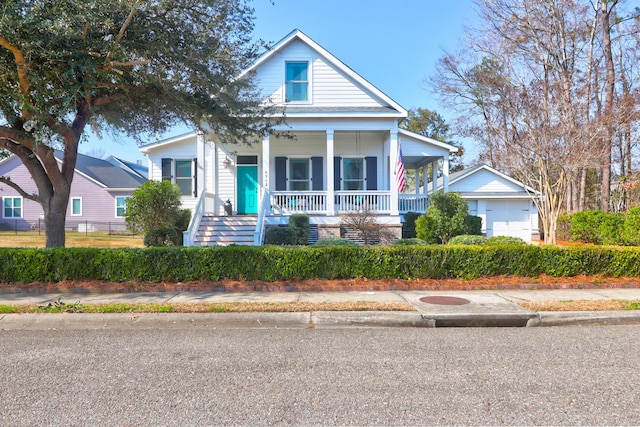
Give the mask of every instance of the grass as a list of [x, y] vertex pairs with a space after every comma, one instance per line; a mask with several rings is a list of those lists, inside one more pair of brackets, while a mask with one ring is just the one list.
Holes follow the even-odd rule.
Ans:
[[518, 303], [523, 307], [529, 310], [537, 312], [550, 311], [554, 312], [571, 311], [603, 311], [626, 310], [640, 310], [640, 300], [598, 300], [594, 301], [590, 300], [582, 300], [578, 301], [568, 300], [566, 301], [543, 301], [535, 302], [531, 301]]
[[45, 305], [0, 305], [0, 313], [208, 313], [212, 312], [227, 313], [258, 312], [302, 312], [325, 311], [415, 311], [415, 307], [408, 303], [347, 302], [331, 303], [309, 303], [287, 302], [266, 303], [250, 302], [215, 303], [179, 303], [170, 305], [166, 304], [124, 304], [120, 303], [106, 304], [82, 304], [78, 302], [69, 305], [59, 300]]
[[[111, 234], [107, 232], [94, 232], [86, 233], [74, 231], [66, 231], [65, 247], [83, 247], [106, 248], [129, 247], [144, 247], [143, 240], [141, 236]], [[6, 247], [17, 248], [21, 247], [30, 248], [37, 248], [45, 246], [45, 233], [36, 231], [0, 231], [0, 247]]]

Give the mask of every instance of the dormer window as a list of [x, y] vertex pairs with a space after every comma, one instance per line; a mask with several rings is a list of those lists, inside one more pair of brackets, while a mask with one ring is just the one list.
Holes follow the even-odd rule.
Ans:
[[309, 87], [308, 73], [309, 63], [306, 61], [285, 62], [285, 102], [307, 102], [309, 99], [308, 91]]

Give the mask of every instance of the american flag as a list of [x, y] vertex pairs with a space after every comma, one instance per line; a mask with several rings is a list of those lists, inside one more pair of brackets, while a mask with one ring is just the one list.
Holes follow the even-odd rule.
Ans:
[[406, 173], [403, 160], [402, 151], [401, 145], [399, 144], [398, 156], [397, 160], [396, 171], [396, 175], [398, 192], [403, 192], [406, 182]]

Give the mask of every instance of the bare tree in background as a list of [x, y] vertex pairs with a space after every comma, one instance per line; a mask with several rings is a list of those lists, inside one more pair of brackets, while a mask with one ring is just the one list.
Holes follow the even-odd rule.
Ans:
[[[479, 28], [471, 31], [462, 50], [455, 55], [449, 54], [439, 61], [436, 75], [428, 81], [444, 102], [455, 107], [460, 115], [458, 132], [475, 139], [481, 143], [480, 160], [511, 174], [526, 184], [541, 191], [543, 196], [533, 199], [539, 210], [546, 243], [555, 243], [557, 218], [564, 209], [576, 206], [583, 195], [587, 171], [600, 166], [605, 179], [604, 167], [611, 164], [611, 146], [605, 143], [612, 140], [616, 127], [625, 118], [615, 116], [613, 98], [603, 92], [612, 77], [606, 74], [604, 87], [602, 81], [603, 37], [604, 18], [587, 4], [570, 0], [542, 0], [535, 2], [520, 0], [478, 0], [476, 4], [481, 24]], [[611, 14], [618, 1], [603, 1]], [[601, 189], [603, 207], [609, 196]]]

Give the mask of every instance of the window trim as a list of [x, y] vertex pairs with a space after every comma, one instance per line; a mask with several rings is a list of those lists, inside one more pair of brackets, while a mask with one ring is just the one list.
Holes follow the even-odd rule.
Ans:
[[[366, 156], [361, 156], [355, 155], [353, 156], [341, 156], [340, 161], [341, 161], [340, 168], [340, 175], [341, 191], [367, 191], [367, 177]], [[362, 178], [357, 180], [355, 179], [345, 179], [345, 173], [346, 169], [345, 164], [345, 160], [360, 160], [361, 162]], [[345, 188], [347, 180], [349, 182], [362, 182], [361, 189], [357, 190], [349, 190]]]
[[[288, 156], [287, 159], [287, 171], [286, 169], [287, 185], [288, 191], [311, 191], [313, 187], [313, 179], [312, 162], [311, 157], [307, 156]], [[291, 174], [291, 160], [307, 160], [307, 179], [294, 179], [290, 176]], [[307, 182], [307, 190], [293, 190], [291, 184], [295, 182]]]
[[[312, 104], [312, 80], [312, 63], [313, 63], [311, 58], [290, 58], [285, 60], [284, 59], [283, 86], [282, 100], [284, 104], [294, 105], [307, 104]], [[291, 101], [287, 100], [287, 63], [307, 63], [307, 100], [293, 100]], [[301, 81], [292, 81], [295, 82], [303, 82]]]
[[[2, 217], [8, 219], [13, 219], [24, 218], [24, 201], [22, 196], [3, 196], [2, 199]], [[5, 200], [9, 200], [7, 199], [16, 200], [20, 200], [20, 205], [19, 207], [20, 211], [20, 215], [18, 216], [5, 216]], [[12, 201], [12, 207], [11, 205], [12, 213], [15, 208], [16, 209]]]
[[[70, 202], [70, 216], [82, 216], [83, 214], [83, 201], [82, 197], [71, 197]], [[80, 204], [80, 208], [79, 213], [74, 213], [74, 207], [73, 203], [75, 200], [79, 200]]]
[[[124, 218], [126, 217], [126, 213], [127, 207], [126, 201], [130, 196], [121, 195], [119, 196], [115, 196], [114, 200], [115, 202], [115, 218]], [[118, 215], [118, 210], [120, 207], [118, 203], [119, 198], [124, 200], [122, 201], [126, 202], [124, 204], [123, 210], [124, 209], [123, 215]]]
[[[194, 164], [195, 158], [164, 158], [160, 161], [162, 162], [160, 169], [161, 169], [161, 181], [168, 181], [179, 186], [178, 184], [178, 180], [182, 180], [186, 181], [188, 177], [181, 177], [178, 179], [177, 174], [177, 162], [190, 162], [190, 191], [186, 194], [182, 194], [182, 190], [180, 190], [181, 194], [181, 197], [196, 197], [193, 190], [197, 188], [197, 180], [196, 176], [197, 170], [194, 170]], [[164, 173], [163, 164], [164, 166], [164, 160], [170, 161], [171, 168], [170, 173], [171, 175], [167, 177]]]
[[[180, 186], [178, 183], [179, 179], [180, 182], [189, 180], [190, 185], [189, 192], [184, 194], [181, 192], [181, 197], [193, 197], [194, 187], [194, 180], [193, 159], [173, 158], [173, 172], [172, 183]], [[184, 162], [189, 164], [190, 175], [178, 177], [177, 174], [178, 170], [177, 163], [179, 162]]]

